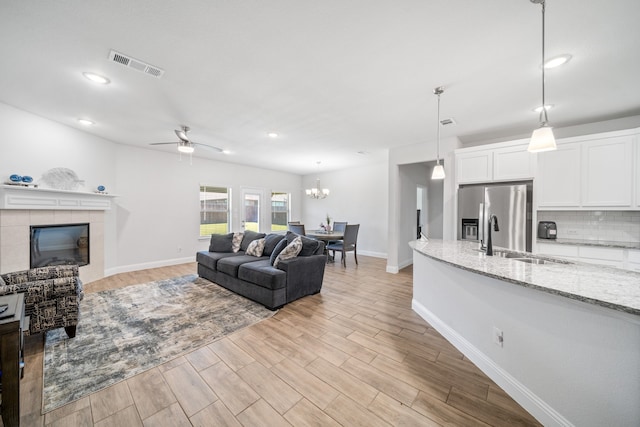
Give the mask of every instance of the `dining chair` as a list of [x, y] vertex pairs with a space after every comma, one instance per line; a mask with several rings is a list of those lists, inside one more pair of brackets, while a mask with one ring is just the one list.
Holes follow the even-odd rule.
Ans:
[[343, 240], [335, 243], [329, 243], [327, 246], [327, 250], [331, 250], [335, 259], [335, 252], [337, 251], [341, 252], [341, 259], [342, 263], [346, 268], [346, 252], [353, 251], [356, 264], [358, 264], [357, 255], [357, 238], [360, 224], [346, 224], [344, 232]]
[[304, 224], [295, 224], [289, 223], [288, 227], [289, 231], [291, 231], [299, 235], [303, 236], [307, 233], [305, 233], [305, 228]]
[[[332, 231], [336, 232], [340, 232], [344, 233], [345, 228], [347, 224], [347, 222], [334, 222], [333, 226]], [[328, 244], [342, 243], [342, 240], [332, 240], [327, 243]]]

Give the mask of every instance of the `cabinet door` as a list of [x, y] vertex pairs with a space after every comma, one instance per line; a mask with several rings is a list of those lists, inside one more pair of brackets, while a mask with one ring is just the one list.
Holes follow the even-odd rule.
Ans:
[[631, 137], [617, 137], [608, 139], [590, 141], [583, 144], [582, 151], [583, 172], [582, 199], [582, 206], [599, 207], [615, 206], [620, 207], [630, 207], [632, 203], [633, 163], [633, 149]]
[[535, 154], [527, 152], [527, 145], [503, 148], [494, 150], [493, 167], [493, 180], [509, 180], [530, 179], [534, 177]]
[[635, 173], [635, 181], [634, 179], [636, 189], [635, 204], [636, 208], [640, 208], [640, 135], [636, 135], [633, 142], [635, 153], [635, 167], [634, 165]]
[[467, 183], [488, 182], [492, 180], [492, 154], [491, 150], [487, 150], [480, 152], [476, 152], [457, 154], [456, 157], [456, 172], [457, 182], [461, 184]]
[[553, 151], [538, 153], [537, 163], [536, 186], [538, 193], [538, 206], [547, 208], [556, 207], [580, 207], [580, 180], [581, 176], [580, 171], [580, 143], [569, 143], [567, 144], [559, 144], [557, 150]]

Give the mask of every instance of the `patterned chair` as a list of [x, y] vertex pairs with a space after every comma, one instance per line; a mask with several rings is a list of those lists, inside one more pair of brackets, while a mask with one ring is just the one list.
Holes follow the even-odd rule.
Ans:
[[29, 330], [24, 332], [28, 335], [63, 327], [70, 338], [75, 337], [79, 314], [79, 303], [83, 298], [84, 294], [81, 280], [79, 278], [77, 265], [56, 265], [9, 273], [0, 275], [0, 295], [19, 293], [25, 293], [25, 315], [30, 317], [30, 325]]

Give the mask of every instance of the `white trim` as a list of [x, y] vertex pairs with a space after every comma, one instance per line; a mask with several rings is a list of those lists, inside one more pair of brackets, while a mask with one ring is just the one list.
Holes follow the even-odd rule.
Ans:
[[105, 277], [111, 276], [117, 274], [141, 270], [162, 267], [177, 265], [186, 263], [195, 262], [195, 255], [189, 257], [169, 259], [170, 260], [155, 261], [143, 263], [120, 266], [108, 269], [105, 270]]
[[453, 329], [446, 324], [437, 316], [413, 298], [411, 308], [468, 358], [481, 370], [517, 402], [533, 415], [545, 426], [556, 426], [569, 427], [574, 425], [570, 422], [519, 381], [504, 370], [490, 358]]

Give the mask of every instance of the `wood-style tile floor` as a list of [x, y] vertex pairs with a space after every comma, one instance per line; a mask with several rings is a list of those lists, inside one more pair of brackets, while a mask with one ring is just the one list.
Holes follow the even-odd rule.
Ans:
[[[41, 416], [43, 334], [26, 339], [26, 374], [21, 383], [21, 423], [22, 427], [39, 426], [172, 426], [436, 426], [440, 425], [487, 426], [539, 425], [533, 418], [424, 321], [411, 310], [412, 272], [410, 267], [397, 274], [385, 273], [385, 260], [361, 256], [357, 267], [349, 254], [346, 269], [339, 262], [327, 265], [322, 293], [288, 304], [273, 317], [146, 372]], [[195, 263], [116, 275], [85, 285], [87, 293], [188, 274], [196, 273]]]

